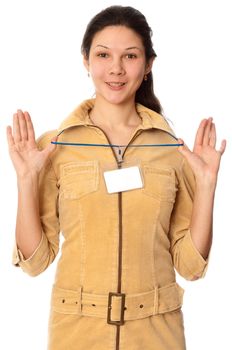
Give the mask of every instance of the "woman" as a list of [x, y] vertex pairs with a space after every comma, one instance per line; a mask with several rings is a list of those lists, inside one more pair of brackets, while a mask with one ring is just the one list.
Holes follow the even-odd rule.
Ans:
[[194, 280], [205, 275], [212, 238], [212, 217], [214, 196], [221, 157], [227, 144], [223, 140], [219, 151], [215, 150], [216, 130], [211, 118], [202, 121], [197, 132], [193, 153], [175, 135], [161, 114], [161, 106], [153, 91], [152, 67], [155, 56], [151, 40], [151, 30], [142, 14], [131, 7], [112, 6], [102, 11], [93, 18], [86, 29], [82, 44], [84, 64], [95, 85], [96, 98], [82, 103], [61, 125], [59, 129], [45, 134], [36, 143], [32, 124], [29, 114], [20, 110], [14, 114], [13, 133], [10, 126], [7, 131], [10, 155], [17, 174], [18, 184], [18, 207], [16, 233], [15, 265], [21, 266], [24, 271], [34, 276], [45, 270], [57, 255], [59, 247], [59, 232], [63, 233], [64, 241], [52, 292], [48, 350], [98, 350], [185, 349], [184, 327], [181, 309], [183, 290], [176, 282], [174, 267], [185, 279]]

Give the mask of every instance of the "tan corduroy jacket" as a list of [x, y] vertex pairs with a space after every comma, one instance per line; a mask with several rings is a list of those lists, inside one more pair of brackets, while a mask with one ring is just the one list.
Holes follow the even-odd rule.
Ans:
[[[94, 105], [94, 99], [85, 101], [62, 123], [60, 129], [44, 134], [38, 142], [40, 148], [45, 147], [54, 135], [59, 134], [57, 147], [40, 177], [40, 213], [43, 232], [41, 242], [32, 256], [26, 260], [17, 248], [14, 255], [14, 264], [20, 266], [24, 271], [33, 276], [37, 275], [46, 269], [58, 253], [60, 230], [64, 237], [61, 255], [59, 260], [52, 294], [49, 336], [49, 350], [155, 350], [185, 350], [184, 329], [181, 309], [183, 290], [176, 282], [174, 268], [186, 279], [193, 280], [203, 276], [207, 267], [207, 263], [194, 246], [189, 229], [194, 192], [194, 177], [192, 171], [178, 150], [177, 142], [169, 126], [162, 116], [138, 104], [136, 108], [142, 120], [125, 150], [118, 147], [111, 148], [103, 131], [92, 123], [88, 113]], [[131, 166], [139, 165], [144, 185], [143, 188], [108, 194], [103, 174], [107, 170]], [[121, 160], [116, 157], [114, 152], [121, 152]]]

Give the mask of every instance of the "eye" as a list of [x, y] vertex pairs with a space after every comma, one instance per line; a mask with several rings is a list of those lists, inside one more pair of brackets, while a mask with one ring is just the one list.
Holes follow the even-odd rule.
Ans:
[[98, 53], [97, 56], [100, 57], [104, 58], [108, 57], [108, 54], [103, 52], [102, 53]]
[[134, 54], [130, 53], [128, 54], [126, 54], [126, 58], [133, 59], [138, 57]]

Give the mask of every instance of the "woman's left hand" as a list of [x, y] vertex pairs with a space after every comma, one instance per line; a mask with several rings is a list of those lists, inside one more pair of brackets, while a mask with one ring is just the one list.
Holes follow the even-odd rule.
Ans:
[[[226, 139], [221, 142], [220, 150], [216, 150], [216, 130], [215, 125], [212, 121], [212, 117], [207, 119], [203, 119], [200, 124], [196, 134], [194, 146], [193, 151], [190, 151], [186, 145], [179, 147], [179, 150], [187, 160], [192, 169], [197, 180], [203, 180], [205, 183], [205, 180], [211, 183], [211, 181], [216, 181], [220, 165], [221, 158], [226, 148]], [[179, 139], [179, 143], [183, 143], [183, 140]]]

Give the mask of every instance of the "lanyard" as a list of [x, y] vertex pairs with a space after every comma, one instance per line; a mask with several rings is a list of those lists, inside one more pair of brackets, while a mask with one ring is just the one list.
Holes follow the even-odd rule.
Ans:
[[[102, 147], [119, 148], [119, 149], [123, 147], [127, 148], [128, 147], [140, 148], [143, 147], [177, 147], [185, 145], [182, 143], [176, 143], [152, 144], [146, 144], [136, 145], [132, 144], [126, 145], [106, 144], [88, 143], [79, 143], [67, 142], [51, 141], [52, 144], [68, 146], [90, 147]], [[166, 131], [164, 132], [168, 133], [176, 142], [178, 140], [176, 136], [173, 135], [173, 134]], [[62, 130], [58, 135], [58, 136], [62, 134], [64, 130]]]
[[124, 145], [106, 144], [85, 143], [75, 143], [67, 142], [51, 141], [52, 144], [70, 146], [78, 146], [97, 147], [113, 147], [117, 148], [126, 147], [172, 147], [176, 146], [177, 147], [185, 145], [183, 143], [179, 143], [169, 144], [170, 143], [162, 144], [151, 144], [133, 145], [134, 144]]

